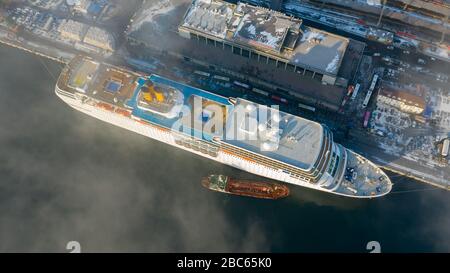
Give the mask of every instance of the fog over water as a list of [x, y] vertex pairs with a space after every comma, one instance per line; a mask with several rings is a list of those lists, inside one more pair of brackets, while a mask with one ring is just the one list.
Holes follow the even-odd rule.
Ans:
[[[41, 59], [49, 68], [51, 75], [37, 57], [11, 48], [0, 47], [0, 251], [50, 252], [66, 252], [66, 242], [75, 240], [81, 243], [82, 251], [133, 252], [216, 251], [297, 252], [345, 251], [366, 252], [367, 241], [380, 241], [383, 252], [409, 252], [450, 251], [450, 193], [438, 190], [397, 194], [374, 200], [353, 200], [298, 187], [291, 186], [292, 196], [279, 201], [259, 200], [222, 194], [206, 190], [200, 184], [201, 177], [213, 173], [221, 173], [242, 178], [259, 179], [256, 177], [100, 121], [74, 110], [58, 99], [54, 92], [55, 78], [61, 69], [61, 65]], [[396, 176], [394, 191], [428, 188], [425, 184], [415, 182]]]

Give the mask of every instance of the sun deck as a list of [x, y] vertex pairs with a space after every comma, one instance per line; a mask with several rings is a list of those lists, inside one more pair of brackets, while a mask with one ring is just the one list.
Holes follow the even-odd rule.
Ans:
[[81, 93], [99, 101], [123, 107], [125, 102], [131, 97], [137, 85], [136, 79], [138, 78], [138, 75], [132, 72], [124, 70], [118, 67], [99, 63], [87, 57], [78, 56], [65, 68], [58, 82], [66, 91], [74, 93]]
[[[210, 140], [213, 136], [207, 131], [203, 130], [202, 126], [213, 118], [212, 114], [212, 110], [207, 110], [213, 105], [217, 106], [220, 112], [221, 120], [226, 119], [229, 110], [231, 106], [227, 98], [199, 89], [153, 74], [146, 78], [139, 78], [137, 82], [137, 87], [131, 97], [126, 103], [127, 107], [133, 109], [133, 116], [140, 118], [149, 122], [157, 124], [168, 129], [178, 130]], [[183, 96], [179, 104], [172, 105], [177, 108], [178, 114], [170, 118], [164, 115], [157, 114], [154, 112], [148, 111], [138, 106], [140, 92], [149, 80], [155, 84], [172, 88], [177, 91]]]
[[133, 93], [137, 86], [136, 81], [137, 77], [129, 73], [125, 73], [117, 69], [111, 67], [101, 66], [98, 71], [90, 89], [87, 93], [91, 96], [102, 101], [107, 102], [113, 104], [117, 104], [121, 105], [129, 99]]

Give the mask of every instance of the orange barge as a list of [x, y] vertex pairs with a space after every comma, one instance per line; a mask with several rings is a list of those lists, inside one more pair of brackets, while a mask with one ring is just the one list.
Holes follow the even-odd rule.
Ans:
[[283, 198], [288, 196], [290, 192], [287, 186], [276, 183], [261, 182], [248, 180], [236, 180], [224, 175], [211, 175], [202, 179], [202, 185], [206, 188], [212, 190], [236, 195], [268, 199], [278, 199]]

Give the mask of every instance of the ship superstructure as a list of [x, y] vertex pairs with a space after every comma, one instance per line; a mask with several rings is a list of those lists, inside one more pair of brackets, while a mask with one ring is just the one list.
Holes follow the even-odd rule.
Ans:
[[227, 98], [156, 75], [141, 75], [125, 69], [97, 62], [87, 57], [78, 56], [66, 66], [61, 74], [56, 87], [56, 94], [73, 108], [99, 119], [191, 152], [254, 174], [289, 183], [345, 196], [365, 198], [381, 196], [389, 193], [392, 187], [391, 181], [381, 169], [363, 157], [333, 141], [333, 135], [327, 127], [309, 120], [280, 111], [276, 108], [258, 104], [239, 98]]

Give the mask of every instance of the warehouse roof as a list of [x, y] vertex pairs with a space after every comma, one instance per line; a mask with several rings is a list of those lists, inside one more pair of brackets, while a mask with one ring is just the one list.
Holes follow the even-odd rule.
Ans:
[[306, 67], [325, 74], [336, 75], [338, 71], [349, 42], [346, 38], [313, 28], [304, 26], [301, 19], [291, 17], [276, 11], [243, 3], [233, 4], [219, 0], [193, 0], [179, 28], [190, 32], [199, 33], [216, 39], [262, 52], [274, 57], [282, 59], [291, 64]]

